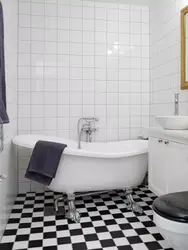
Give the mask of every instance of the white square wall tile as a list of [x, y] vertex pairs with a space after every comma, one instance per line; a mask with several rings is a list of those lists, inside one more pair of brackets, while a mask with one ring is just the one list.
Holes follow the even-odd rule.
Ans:
[[68, 92], [58, 92], [58, 105], [69, 105], [69, 96]]
[[[78, 117], [76, 120], [77, 122], [80, 116], [81, 118], [82, 116], [82, 105], [70, 105], [70, 117]], [[78, 122], [74, 123], [77, 124], [77, 123]]]
[[107, 19], [110, 20], [115, 20], [113, 21], [118, 20], [119, 16], [118, 9], [112, 9], [114, 8], [110, 9], [111, 8], [107, 9]]
[[57, 128], [57, 119], [52, 117], [48, 118], [45, 118], [44, 121], [44, 126], [45, 130], [56, 130]]
[[69, 127], [69, 119], [65, 118], [58, 118], [58, 129], [61, 130], [66, 130], [67, 129], [68, 131]]
[[57, 104], [57, 93], [55, 92], [45, 92], [44, 95], [44, 101], [45, 105], [48, 104], [46, 105], [55, 104], [53, 105]]
[[57, 6], [55, 4], [51, 4], [45, 3], [45, 15], [49, 17], [57, 16]]
[[58, 16], [61, 17], [69, 17], [70, 13], [70, 6], [66, 5], [58, 5]]
[[19, 118], [23, 118], [30, 117], [31, 113], [30, 115], [30, 105], [19, 105], [18, 108], [18, 116]]
[[57, 112], [58, 118], [64, 117], [68, 117], [66, 118], [68, 119], [70, 111], [69, 113], [69, 105], [58, 105]]
[[103, 32], [96, 31], [95, 34], [95, 43], [100, 43], [98, 44], [102, 43], [102, 44], [106, 43], [106, 34]]
[[38, 117], [43, 117], [44, 115], [44, 109], [42, 105], [32, 105], [31, 108], [31, 117], [37, 118]]
[[83, 34], [83, 41], [82, 39], [83, 43], [92, 43], [93, 45], [94, 41], [94, 31], [92, 30], [90, 31], [86, 30], [86, 32], [84, 29]]
[[43, 130], [44, 128], [44, 119], [42, 118], [31, 118], [31, 130], [35, 131], [38, 130]]
[[30, 20], [31, 22], [30, 15], [19, 15], [19, 27], [30, 27], [31, 23]]
[[74, 19], [71, 18], [69, 22], [70, 24], [70, 30], [80, 30], [81, 31], [82, 30], [82, 26], [83, 24], [82, 23], [82, 19], [78, 18], [74, 18]]
[[58, 114], [58, 111], [56, 105], [45, 105], [43, 108], [43, 116], [47, 118], [56, 118]]
[[39, 104], [43, 105], [44, 101], [44, 96], [42, 92], [31, 92], [31, 104], [35, 105], [36, 103], [36, 105]]
[[20, 92], [24, 91], [29, 92], [30, 90], [30, 79], [19, 79], [18, 83], [18, 87], [19, 91], [22, 91]]
[[129, 22], [130, 20], [130, 11], [127, 9], [120, 9], [119, 12], [119, 20], [123, 22]]
[[53, 17], [48, 16], [46, 17], [45, 18], [45, 27], [48, 29], [56, 29], [57, 27], [57, 21], [56, 17], [51, 16]]
[[95, 31], [104, 32], [106, 31], [106, 20], [95, 20], [95, 24], [94, 22], [95, 26]]
[[89, 116], [94, 116], [94, 105], [85, 105], [83, 106], [83, 110], [82, 114], [84, 117]]
[[141, 16], [141, 11], [137, 10], [131, 10], [130, 13], [130, 21], [133, 22], [141, 22], [142, 14]]
[[28, 41], [20, 41], [19, 44], [19, 53], [30, 53], [31, 49], [30, 43], [32, 42]]
[[32, 17], [31, 15], [31, 27], [33, 28], [44, 29], [45, 25], [45, 19], [43, 14], [43, 16], [41, 15], [42, 16], [37, 15], [33, 15]]
[[28, 39], [28, 42], [31, 38], [30, 29], [26, 28], [19, 28], [19, 42], [23, 40], [27, 41]]
[[[42, 41], [40, 42], [44, 41], [45, 37], [45, 33], [44, 30], [36, 28], [32, 28], [29, 36], [30, 36], [32, 41]], [[22, 39], [25, 40], [29, 40], [27, 39]]]
[[35, 16], [39, 15], [44, 16], [44, 12], [45, 8], [44, 9], [44, 4], [38, 3], [32, 3], [31, 6], [31, 14], [33, 15], [37, 15]]
[[73, 92], [77, 92], [75, 91], [81, 92], [82, 90], [83, 84], [82, 80], [77, 80], [71, 79], [70, 82], [70, 91]]
[[30, 2], [23, 2], [19, 1], [19, 14], [21, 14], [30, 15], [31, 11], [31, 6]]
[[94, 103], [94, 93], [90, 92], [83, 92], [83, 105], [93, 105]]
[[82, 25], [84, 26], [82, 26], [84, 31], [94, 31], [94, 20], [92, 19], [83, 19], [82, 21]]
[[71, 92], [70, 95], [70, 104], [80, 104], [81, 106], [82, 102], [82, 93], [80, 92]]
[[18, 92], [18, 104], [23, 105], [30, 105], [31, 97], [30, 96], [30, 92]]
[[83, 6], [83, 18], [86, 19], [94, 19], [94, 8], [90, 6]]
[[83, 12], [82, 11], [82, 7], [80, 6], [70, 6], [70, 17], [73, 18], [82, 18]]

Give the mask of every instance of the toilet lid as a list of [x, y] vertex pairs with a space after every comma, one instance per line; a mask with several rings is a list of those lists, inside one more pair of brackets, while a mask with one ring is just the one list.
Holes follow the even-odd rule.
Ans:
[[164, 195], [160, 197], [155, 200], [152, 206], [154, 211], [161, 216], [167, 219], [179, 222], [188, 223], [188, 192], [177, 192], [179, 193], [175, 193]]

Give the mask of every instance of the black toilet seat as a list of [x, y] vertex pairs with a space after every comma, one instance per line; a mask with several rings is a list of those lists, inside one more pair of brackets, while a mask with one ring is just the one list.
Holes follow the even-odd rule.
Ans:
[[153, 203], [152, 207], [155, 212], [159, 215], [167, 219], [178, 222], [184, 223], [188, 223], [188, 193], [187, 191], [185, 192], [181, 192], [168, 194], [157, 198]]

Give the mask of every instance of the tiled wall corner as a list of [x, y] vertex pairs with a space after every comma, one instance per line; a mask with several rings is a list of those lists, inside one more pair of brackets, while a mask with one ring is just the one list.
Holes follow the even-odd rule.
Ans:
[[174, 93], [180, 92], [180, 115], [188, 115], [188, 91], [180, 91], [180, 31], [180, 13], [181, 9], [187, 5], [187, 1], [183, 0], [178, 0], [164, 1], [161, 0], [157, 1], [152, 1], [150, 12], [150, 46], [151, 58], [151, 87], [150, 126], [156, 126], [155, 116], [160, 115], [172, 115], [174, 112]]

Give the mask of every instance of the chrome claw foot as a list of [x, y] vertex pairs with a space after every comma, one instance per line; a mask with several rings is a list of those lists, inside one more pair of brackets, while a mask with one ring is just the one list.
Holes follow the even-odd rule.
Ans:
[[141, 214], [143, 214], [143, 210], [135, 201], [134, 203], [128, 204], [127, 209], [134, 212]]
[[76, 210], [70, 210], [72, 211], [68, 211], [66, 215], [66, 218], [71, 220], [72, 221], [76, 223], [79, 223], [80, 221], [80, 215], [78, 211]]
[[66, 218], [72, 220], [74, 222], [79, 223], [80, 221], [80, 215], [78, 211], [76, 210], [75, 203], [75, 195], [73, 194], [68, 194], [68, 211], [66, 215]]
[[138, 214], [143, 214], [143, 209], [139, 206], [141, 205], [139, 205], [135, 202], [133, 198], [132, 193], [133, 192], [132, 189], [127, 189], [126, 191], [125, 189], [127, 201], [128, 205], [127, 204], [127, 209], [133, 212], [140, 213]]

